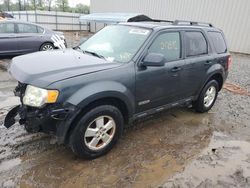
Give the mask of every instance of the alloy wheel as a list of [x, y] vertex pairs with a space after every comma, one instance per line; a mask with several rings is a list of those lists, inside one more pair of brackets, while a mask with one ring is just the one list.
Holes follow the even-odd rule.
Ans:
[[103, 148], [109, 144], [112, 140], [114, 136], [116, 129], [116, 124], [113, 118], [109, 116], [99, 116], [89, 124], [85, 132], [84, 136], [84, 140], [85, 144], [89, 149], [94, 150], [99, 150]]

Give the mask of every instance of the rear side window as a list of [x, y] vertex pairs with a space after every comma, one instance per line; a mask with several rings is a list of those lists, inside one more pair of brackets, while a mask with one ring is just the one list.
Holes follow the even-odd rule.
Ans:
[[187, 31], [185, 35], [186, 35], [186, 56], [188, 57], [193, 56], [197, 56], [201, 55], [206, 54], [208, 53], [208, 49], [206, 40], [204, 36], [201, 32], [195, 31]]
[[149, 50], [150, 53], [158, 53], [163, 54], [167, 61], [172, 61], [180, 59], [181, 54], [180, 33], [178, 32], [167, 32], [169, 33], [165, 33], [158, 36], [150, 47]]
[[37, 29], [38, 33], [43, 33], [44, 31], [45, 30], [41, 27], [37, 26]]
[[19, 33], [37, 33], [37, 27], [35, 25], [27, 24], [17, 24], [18, 32]]
[[0, 33], [15, 33], [14, 24], [12, 23], [4, 23], [0, 24]]
[[221, 33], [219, 32], [208, 32], [208, 34], [212, 41], [216, 51], [218, 54], [223, 53], [225, 53], [227, 51], [227, 47], [224, 39]]

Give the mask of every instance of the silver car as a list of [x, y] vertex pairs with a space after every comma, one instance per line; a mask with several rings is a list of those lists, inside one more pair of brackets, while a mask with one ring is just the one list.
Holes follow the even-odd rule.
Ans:
[[64, 37], [62, 32], [56, 32], [43, 27], [39, 25], [27, 22], [25, 22], [13, 19], [7, 19], [3, 20], [0, 20], [0, 55], [16, 55], [29, 53], [39, 51], [53, 50], [55, 47], [51, 38], [53, 35], [57, 34], [60, 38], [60, 39], [65, 41]]

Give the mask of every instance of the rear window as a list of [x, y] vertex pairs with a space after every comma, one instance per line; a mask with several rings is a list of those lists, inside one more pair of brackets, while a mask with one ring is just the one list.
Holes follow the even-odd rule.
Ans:
[[187, 31], [186, 34], [186, 53], [187, 57], [193, 56], [197, 56], [201, 55], [206, 54], [208, 53], [208, 49], [206, 40], [204, 36], [201, 32], [197, 31]]
[[227, 47], [225, 43], [225, 41], [221, 33], [219, 32], [208, 32], [208, 34], [212, 41], [216, 51], [218, 54], [223, 53], [225, 53], [227, 51]]

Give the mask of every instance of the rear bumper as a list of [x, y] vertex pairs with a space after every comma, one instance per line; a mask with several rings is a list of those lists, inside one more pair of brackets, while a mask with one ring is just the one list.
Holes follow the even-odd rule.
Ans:
[[24, 125], [26, 129], [30, 132], [42, 132], [53, 135], [57, 136], [59, 142], [65, 142], [66, 136], [71, 124], [76, 116], [80, 110], [75, 106], [71, 104], [64, 105], [49, 105], [43, 108], [32, 108], [24, 105], [20, 105], [15, 107], [9, 111], [5, 118], [4, 123], [4, 127], [9, 128], [17, 122]]

